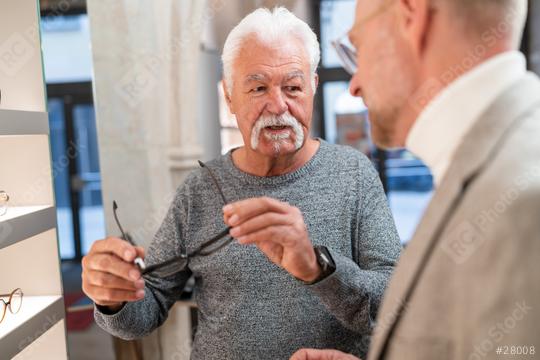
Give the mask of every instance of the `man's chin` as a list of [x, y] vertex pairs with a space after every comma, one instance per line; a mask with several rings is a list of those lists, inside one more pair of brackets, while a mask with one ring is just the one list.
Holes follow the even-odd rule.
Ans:
[[394, 130], [386, 127], [382, 127], [378, 125], [377, 120], [375, 120], [370, 115], [371, 121], [371, 130], [372, 140], [375, 145], [380, 149], [385, 150], [391, 150], [399, 148], [403, 148], [405, 145], [404, 140], [400, 139], [399, 138]]
[[288, 140], [284, 140], [268, 141], [260, 142], [258, 151], [263, 154], [267, 156], [276, 158], [293, 154], [300, 150], [301, 146], [298, 150], [295, 145], [292, 141]]
[[387, 138], [383, 137], [380, 137], [373, 135], [372, 140], [374, 144], [378, 149], [385, 150], [391, 150], [396, 148], [397, 146], [394, 145], [392, 141]]
[[383, 150], [392, 150], [401, 149], [406, 146], [405, 141], [407, 139], [403, 139], [400, 137], [396, 136], [395, 132], [389, 131], [378, 131], [372, 130], [372, 140], [376, 147]]

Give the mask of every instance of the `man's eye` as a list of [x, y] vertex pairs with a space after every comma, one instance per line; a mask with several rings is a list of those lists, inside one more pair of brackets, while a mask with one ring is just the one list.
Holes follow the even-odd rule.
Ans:
[[297, 92], [302, 90], [301, 87], [297, 86], [287, 86], [286, 89], [287, 91], [292, 92]]
[[262, 86], [258, 86], [260, 87], [253, 88], [251, 91], [251, 92], [256, 93], [260, 93], [266, 90], [266, 87]]

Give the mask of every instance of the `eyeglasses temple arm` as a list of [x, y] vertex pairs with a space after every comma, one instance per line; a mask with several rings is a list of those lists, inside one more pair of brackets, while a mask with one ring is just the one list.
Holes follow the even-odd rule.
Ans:
[[117, 216], [117, 212], [118, 206], [115, 200], [113, 200], [113, 215], [118, 228], [119, 228], [121, 232], [123, 237], [124, 237], [125, 239], [126, 235], [121, 225]]
[[[115, 200], [113, 200], [113, 215], [116, 223], [122, 234], [122, 238], [127, 241], [133, 246], [137, 246], [131, 237], [129, 233], [124, 232], [124, 231], [121, 225], [117, 216], [117, 212], [118, 206]], [[138, 267], [142, 272], [146, 267], [144, 261], [141, 257], [137, 256], [134, 260], [134, 262]]]
[[152, 265], [148, 266], [144, 269], [141, 272], [142, 275], [152, 272], [161, 268], [169, 265], [173, 263], [186, 258], [186, 257], [185, 253], [181, 255], [177, 256], [167, 260], [165, 262]]
[[20, 289], [15, 289], [15, 290], [8, 294], [0, 294], [0, 297], [10, 297], [18, 290], [19, 290], [22, 295], [22, 291]]
[[224, 237], [228, 235], [230, 230], [231, 230], [231, 227], [228, 227], [212, 238], [202, 244], [199, 249], [202, 250], [207, 247], [212, 245]]
[[218, 251], [227, 245], [231, 243], [234, 239], [235, 238], [229, 237], [228, 239], [218, 246], [208, 251], [205, 251], [203, 248], [199, 249], [198, 254], [200, 256], [207, 256], [212, 254]]
[[136, 245], [133, 241], [130, 235], [124, 231], [119, 221], [117, 214], [118, 205], [117, 205], [116, 201], [113, 200], [113, 215], [116, 223], [122, 234], [122, 238], [130, 243], [131, 245], [136, 246]]
[[208, 166], [206, 166], [206, 164], [199, 160], [198, 162], [201, 167], [206, 169], [209, 173], [211, 177], [214, 184], [218, 190], [219, 193], [222, 199], [224, 204], [228, 204], [228, 202], [225, 197], [219, 184], [215, 176]]

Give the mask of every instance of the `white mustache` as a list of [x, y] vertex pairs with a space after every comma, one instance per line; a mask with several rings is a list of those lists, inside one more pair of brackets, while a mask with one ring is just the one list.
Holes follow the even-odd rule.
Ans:
[[[262, 116], [257, 120], [252, 129], [251, 140], [251, 147], [254, 149], [258, 149], [260, 133], [264, 128], [274, 126], [287, 126], [291, 127], [295, 135], [295, 147], [297, 150], [302, 146], [304, 139], [304, 135], [301, 124], [288, 111], [282, 115], [277, 116], [277, 115]], [[279, 142], [290, 137], [290, 133], [285, 133], [283, 134], [265, 134], [268, 139], [274, 141]]]

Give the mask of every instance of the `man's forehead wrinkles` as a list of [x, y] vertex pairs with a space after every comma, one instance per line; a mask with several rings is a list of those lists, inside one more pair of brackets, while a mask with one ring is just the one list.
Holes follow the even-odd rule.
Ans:
[[[245, 80], [246, 82], [255, 81], [264, 81], [269, 79], [271, 77], [267, 74], [263, 73], [251, 73], [245, 76]], [[295, 78], [299, 78], [303, 81], [305, 79], [305, 75], [303, 71], [299, 69], [295, 69], [285, 73], [284, 78], [286, 80], [290, 80]]]

